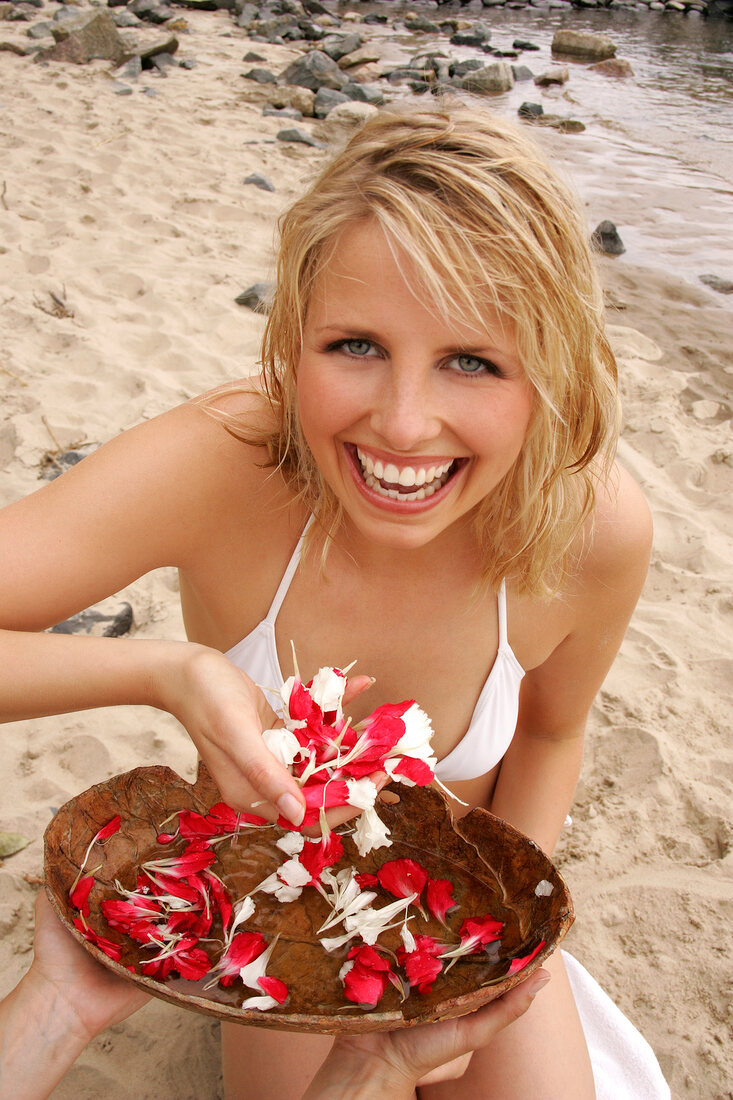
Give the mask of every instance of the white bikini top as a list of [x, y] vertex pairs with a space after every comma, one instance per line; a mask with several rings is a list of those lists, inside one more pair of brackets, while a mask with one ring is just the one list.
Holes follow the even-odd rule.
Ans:
[[[466, 734], [450, 753], [437, 764], [436, 775], [444, 782], [474, 779], [487, 773], [502, 759], [514, 736], [518, 713], [520, 683], [525, 673], [508, 643], [505, 584], [503, 580], [497, 598], [499, 634], [499, 644], [496, 658], [479, 696]], [[278, 659], [275, 634], [276, 619], [299, 564], [306, 531], [304, 530], [291, 557], [266, 617], [249, 634], [226, 653], [227, 658], [262, 688], [278, 692], [284, 681]]]

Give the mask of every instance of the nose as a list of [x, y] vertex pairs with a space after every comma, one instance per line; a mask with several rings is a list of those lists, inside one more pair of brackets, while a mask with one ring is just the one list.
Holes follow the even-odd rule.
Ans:
[[371, 428], [384, 443], [385, 449], [403, 452], [419, 452], [421, 444], [428, 443], [436, 438], [441, 433], [441, 421], [431, 371], [424, 372], [411, 366], [405, 368], [393, 362], [387, 382], [381, 388], [374, 405], [371, 417]]

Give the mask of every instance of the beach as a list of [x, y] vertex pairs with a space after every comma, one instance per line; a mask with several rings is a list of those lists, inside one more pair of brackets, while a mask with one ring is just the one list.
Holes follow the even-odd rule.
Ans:
[[[654, 514], [655, 540], [648, 582], [617, 660], [591, 712], [582, 777], [556, 861], [573, 894], [577, 917], [566, 944], [652, 1044], [675, 1097], [728, 1100], [733, 1079], [731, 976], [733, 959], [733, 751], [730, 734], [733, 681], [733, 559], [731, 403], [733, 300], [699, 281], [694, 239], [680, 230], [705, 207], [702, 182], [697, 214], [684, 187], [646, 181], [643, 212], [614, 172], [607, 136], [589, 127], [577, 136], [537, 127], [537, 137], [562, 170], [577, 180], [591, 229], [608, 213], [609, 194], [628, 247], [623, 257], [599, 257], [612, 342], [618, 358], [625, 413], [618, 459], [640, 482]], [[194, 59], [195, 67], [145, 71], [120, 96], [108, 61], [38, 64], [11, 51], [0, 54], [0, 505], [39, 489], [42, 470], [67, 450], [93, 446], [206, 390], [255, 371], [264, 318], [234, 300], [246, 287], [272, 279], [276, 218], [324, 164], [345, 128], [307, 118], [296, 124], [319, 144], [278, 141], [283, 119], [262, 114], [263, 90], [242, 76], [246, 51], [254, 48], [277, 73], [302, 52], [298, 45], [251, 42], [226, 11], [184, 11], [176, 60]], [[5, 725], [0, 830], [24, 835], [31, 843], [0, 864], [0, 994], [10, 990], [30, 963], [34, 898], [42, 882], [44, 830], [55, 809], [92, 784], [141, 765], [167, 764], [187, 779], [195, 776], [195, 750], [175, 719], [148, 708], [123, 707]], [[217, 1022], [156, 1000], [94, 1042], [53, 1095], [61, 1100], [105, 1095], [106, 1100], [213, 1100], [221, 1096]], [[135, 638], [185, 638], [173, 569], [143, 578], [108, 601], [111, 608], [132, 604]], [[726, 194], [720, 158], [705, 175]], [[0, 37], [22, 41], [22, 27], [3, 23]], [[274, 190], [243, 183], [254, 172], [266, 176]], [[604, 165], [604, 179], [593, 186], [593, 162]], [[654, 202], [667, 216], [653, 219]]]

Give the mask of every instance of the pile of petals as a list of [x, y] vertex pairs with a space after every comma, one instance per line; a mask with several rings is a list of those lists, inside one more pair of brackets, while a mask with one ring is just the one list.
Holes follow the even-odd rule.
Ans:
[[[373, 849], [391, 845], [388, 832], [375, 811], [377, 788], [368, 777], [379, 770], [408, 785], [425, 785], [433, 779], [436, 760], [430, 749], [430, 720], [413, 701], [379, 707], [356, 728], [342, 715], [346, 676], [338, 669], [322, 669], [307, 686], [295, 675], [281, 689], [286, 709], [283, 727], [264, 732], [266, 744], [299, 781], [309, 809], [300, 828], [281, 818], [276, 829], [261, 816], [236, 812], [219, 802], [204, 815], [185, 809], [171, 816], [177, 819], [175, 831], [160, 831], [158, 844], [183, 846], [179, 853], [148, 860], [139, 867], [133, 891], [115, 882], [119, 897], [102, 900], [99, 907], [109, 927], [128, 936], [138, 946], [139, 972], [160, 981], [172, 976], [228, 987], [239, 981], [255, 992], [240, 1007], [267, 1010], [286, 1003], [289, 989], [281, 979], [266, 972], [278, 939], [267, 942], [260, 932], [244, 927], [256, 913], [256, 894], [269, 893], [281, 903], [296, 901], [304, 889], [315, 889], [328, 905], [328, 914], [317, 933], [328, 954], [347, 946], [347, 958], [339, 972], [346, 1000], [367, 1009], [375, 1007], [391, 983], [403, 999], [413, 991], [429, 993], [437, 977], [465, 956], [497, 955], [504, 925], [490, 915], [466, 915], [456, 932], [445, 920], [458, 909], [449, 879], [432, 879], [419, 862], [407, 858], [387, 860], [375, 874], [361, 873], [352, 865], [337, 867], [344, 859], [343, 836], [350, 835], [362, 857]], [[218, 845], [236, 840], [243, 830], [274, 829], [281, 863], [245, 896], [233, 901], [215, 869]], [[94, 872], [84, 873], [93, 850], [120, 829], [119, 815], [94, 836], [68, 898], [77, 915], [72, 922], [83, 936], [116, 961], [122, 960], [122, 946], [98, 934], [87, 922]], [[363, 811], [357, 822], [329, 830], [324, 811], [347, 804]], [[433, 919], [444, 929], [440, 939], [420, 932], [412, 921]], [[542, 940], [531, 953], [511, 959], [507, 974], [521, 970], [545, 946]], [[379, 938], [396, 929], [399, 946], [395, 952]], [[300, 830], [320, 824], [321, 837], [309, 838]], [[553, 886], [543, 880], [536, 893], [545, 895]]]

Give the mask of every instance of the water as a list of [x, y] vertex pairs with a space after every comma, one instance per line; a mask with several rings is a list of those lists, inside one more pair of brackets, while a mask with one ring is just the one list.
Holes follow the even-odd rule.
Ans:
[[[699, 275], [711, 273], [733, 281], [733, 21], [655, 12], [517, 9], [487, 9], [481, 18], [492, 27], [491, 45], [510, 50], [516, 37], [538, 44], [538, 52], [522, 52], [513, 64], [528, 66], [536, 75], [559, 61], [550, 55], [553, 32], [562, 26], [610, 34], [617, 47], [617, 56], [629, 61], [635, 74], [630, 78], [612, 78], [590, 70], [588, 64], [561, 59], [570, 69], [570, 79], [564, 86], [539, 89], [532, 81], [516, 83], [512, 91], [480, 100], [506, 117], [514, 117], [523, 100], [542, 103], [544, 111], [578, 119], [587, 127], [581, 135], [562, 135], [540, 131], [554, 159], [566, 170], [585, 202], [590, 224], [608, 218], [617, 223], [628, 252], [620, 260], [665, 269], [700, 287]], [[447, 36], [416, 35], [393, 28], [374, 28], [395, 62], [430, 48], [456, 58], [483, 56], [473, 49], [450, 46]], [[461, 14], [459, 9], [424, 9], [432, 20]], [[388, 6], [391, 17], [405, 10], [421, 11], [420, 3]], [[733, 296], [714, 295], [717, 304], [733, 306]], [[375, 4], [374, 10], [386, 12], [386, 4]]]

